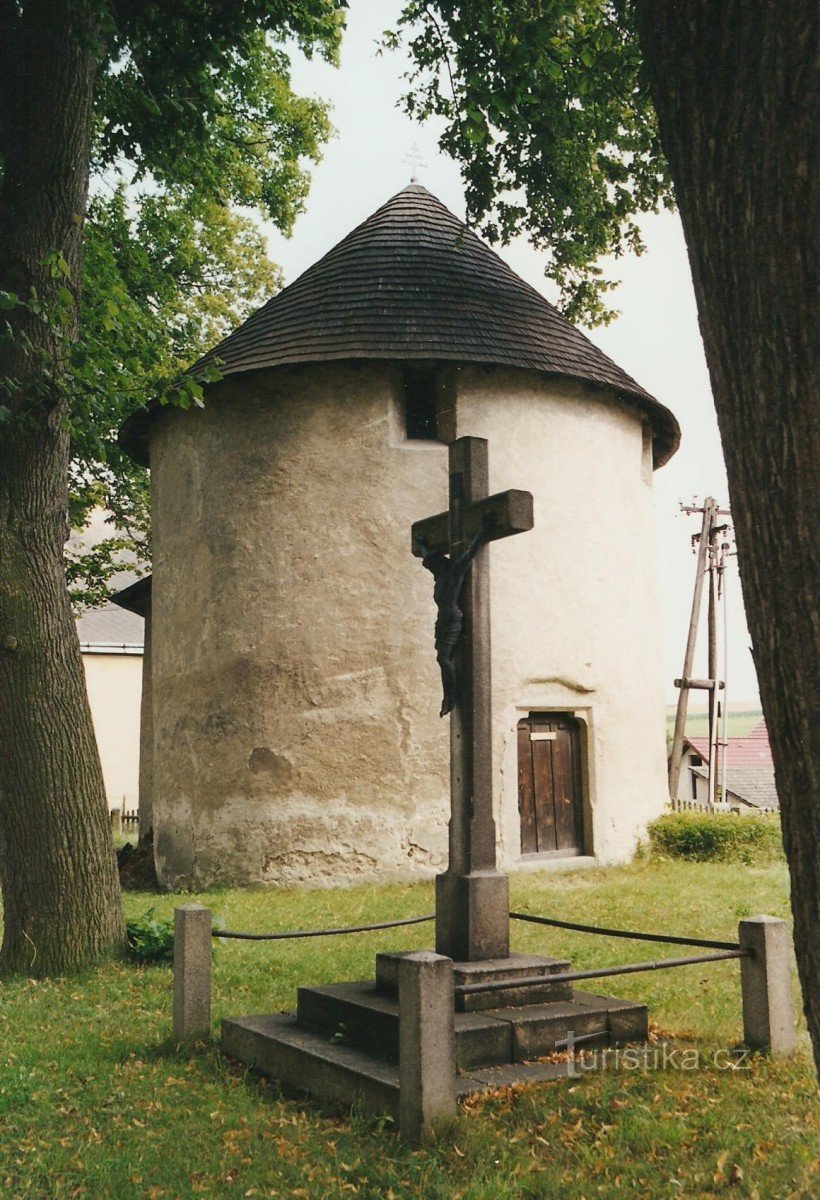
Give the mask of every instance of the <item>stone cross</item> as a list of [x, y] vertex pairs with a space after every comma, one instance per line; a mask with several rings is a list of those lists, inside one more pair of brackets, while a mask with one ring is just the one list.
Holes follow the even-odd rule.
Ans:
[[[509, 957], [508, 878], [496, 870], [496, 841], [492, 802], [492, 714], [489, 575], [487, 547], [482, 545], [468, 570], [461, 594], [463, 629], [456, 651], [457, 698], [450, 725], [451, 763], [451, 809], [448, 870], [436, 878], [436, 952], [458, 961], [477, 961]], [[483, 527], [488, 541], [527, 531], [533, 527], [533, 502], [531, 493], [513, 490], [488, 496], [488, 442], [484, 439], [463, 436], [449, 447], [449, 510], [413, 524], [413, 554], [421, 556], [421, 547], [458, 557]]]

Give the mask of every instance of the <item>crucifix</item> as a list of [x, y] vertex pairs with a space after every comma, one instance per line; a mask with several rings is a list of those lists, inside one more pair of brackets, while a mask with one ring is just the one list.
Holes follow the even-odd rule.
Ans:
[[[533, 502], [531, 493], [513, 490], [488, 496], [488, 443], [484, 438], [462, 437], [449, 445], [449, 510], [417, 522], [412, 527], [412, 553], [429, 561], [449, 554], [449, 563], [464, 580], [455, 579], [462, 626], [452, 649], [452, 707], [450, 731], [451, 783], [451, 817], [449, 825], [449, 861], [447, 871], [436, 878], [436, 951], [457, 961], [478, 961], [509, 957], [508, 879], [496, 869], [496, 842], [492, 806], [492, 715], [489, 576], [486, 543], [533, 528]], [[437, 649], [440, 659], [447, 646], [437, 623]], [[447, 710], [447, 671], [442, 664], [445, 698], [442, 714]]]

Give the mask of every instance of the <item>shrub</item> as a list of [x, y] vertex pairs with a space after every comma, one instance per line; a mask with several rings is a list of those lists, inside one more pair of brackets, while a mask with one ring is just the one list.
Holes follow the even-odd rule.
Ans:
[[126, 921], [126, 939], [129, 957], [143, 963], [168, 963], [173, 961], [174, 928], [173, 921], [154, 918], [154, 911], [152, 907], [139, 917]]
[[649, 824], [650, 851], [653, 855], [699, 861], [768, 862], [783, 856], [780, 822], [776, 815], [744, 816], [732, 814], [683, 812], [666, 814]]
[[[174, 954], [174, 919], [163, 920], [155, 918], [153, 907], [140, 916], [125, 922], [126, 940], [128, 957], [139, 963], [159, 964], [172, 963]], [[212, 928], [217, 931], [225, 927], [224, 918], [215, 914], [212, 918]], [[215, 939], [212, 944], [212, 952], [216, 953], [220, 944]]]

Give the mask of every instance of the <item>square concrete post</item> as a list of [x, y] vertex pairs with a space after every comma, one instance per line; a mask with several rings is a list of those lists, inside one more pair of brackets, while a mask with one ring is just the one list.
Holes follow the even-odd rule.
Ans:
[[188, 905], [175, 908], [174, 924], [173, 1036], [179, 1041], [208, 1036], [210, 1032], [211, 939], [212, 917], [210, 909], [197, 905]]
[[791, 976], [791, 944], [786, 921], [763, 915], [739, 922], [739, 940], [741, 948], [750, 952], [741, 960], [741, 977], [744, 1041], [751, 1048], [767, 1052], [775, 1056], [789, 1055], [796, 1047], [795, 1020], [792, 1001]]
[[123, 832], [122, 811], [120, 808], [115, 808], [110, 811], [110, 818], [112, 834], [116, 837], [121, 836]]
[[399, 1021], [399, 1132], [407, 1141], [418, 1144], [425, 1136], [452, 1121], [456, 1114], [454, 1010], [454, 976], [452, 960], [427, 950], [402, 956], [398, 968]]

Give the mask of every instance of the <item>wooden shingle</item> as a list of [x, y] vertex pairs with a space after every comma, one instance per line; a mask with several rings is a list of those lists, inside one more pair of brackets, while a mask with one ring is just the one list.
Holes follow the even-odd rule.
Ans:
[[[358, 359], [469, 363], [523, 368], [579, 380], [614, 391], [644, 412], [652, 426], [655, 464], [662, 465], [676, 450], [681, 433], [674, 416], [576, 329], [422, 185], [413, 182], [388, 201], [289, 286], [276, 295], [193, 367], [192, 371], [216, 359], [223, 375], [289, 365]], [[120, 435], [124, 446], [138, 461], [146, 461], [150, 409], [128, 419]]]

